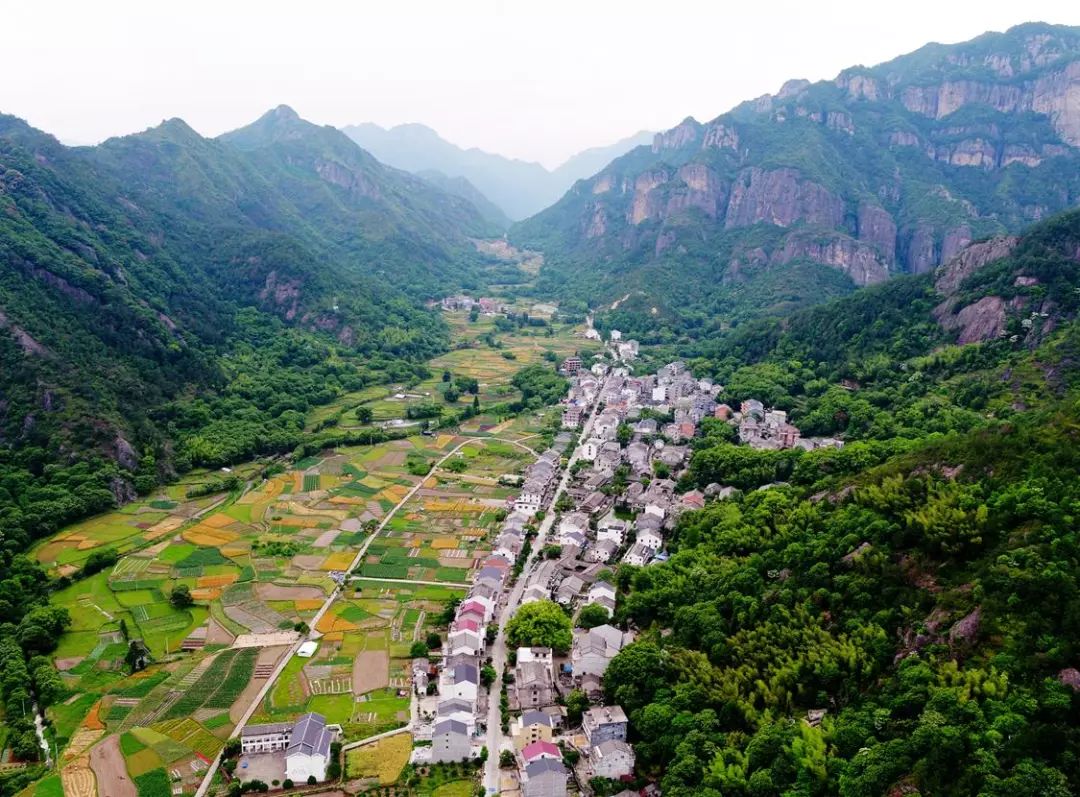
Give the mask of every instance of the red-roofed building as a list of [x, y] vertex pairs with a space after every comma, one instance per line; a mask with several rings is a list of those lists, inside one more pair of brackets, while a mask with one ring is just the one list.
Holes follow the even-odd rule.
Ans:
[[539, 740], [528, 745], [522, 749], [521, 754], [526, 763], [531, 763], [532, 761], [544, 758], [549, 758], [555, 760], [562, 760], [562, 755], [558, 746], [549, 741]]

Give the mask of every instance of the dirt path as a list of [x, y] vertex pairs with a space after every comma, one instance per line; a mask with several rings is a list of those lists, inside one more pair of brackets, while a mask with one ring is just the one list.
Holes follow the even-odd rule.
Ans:
[[99, 797], [137, 797], [137, 791], [127, 772], [123, 756], [119, 744], [119, 735], [113, 734], [90, 751], [90, 764], [97, 779]]
[[389, 655], [387, 651], [365, 651], [358, 654], [354, 660], [352, 675], [353, 689], [354, 694], [360, 695], [389, 685]]

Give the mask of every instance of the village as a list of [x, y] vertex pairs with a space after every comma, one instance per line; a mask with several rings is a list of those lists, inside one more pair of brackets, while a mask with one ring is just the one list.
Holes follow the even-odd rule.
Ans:
[[[724, 388], [708, 379], [696, 379], [683, 362], [672, 362], [651, 375], [631, 375], [639, 344], [611, 330], [605, 355], [588, 367], [579, 356], [566, 357], [559, 369], [571, 382], [562, 406], [561, 429], [551, 446], [526, 469], [516, 496], [507, 501], [506, 514], [489, 556], [480, 563], [448, 629], [439, 660], [424, 658], [413, 661], [413, 684], [417, 705], [412, 763], [419, 765], [458, 762], [486, 756], [485, 783], [487, 794], [515, 794], [524, 797], [560, 797], [569, 793], [592, 793], [597, 778], [633, 786], [636, 754], [628, 740], [628, 718], [621, 706], [606, 704], [602, 681], [609, 663], [635, 636], [613, 624], [618, 595], [613, 571], [622, 563], [641, 567], [667, 559], [665, 543], [682, 512], [703, 507], [707, 499], [727, 497], [733, 489], [716, 484], [679, 493], [677, 482], [690, 463], [691, 443], [706, 418], [718, 418], [737, 427], [739, 441], [755, 448], [811, 448], [842, 445], [838, 440], [804, 439], [781, 410], [767, 410], [759, 400], [744, 400], [737, 410], [717, 400]], [[504, 627], [520, 606], [551, 600], [577, 620], [585, 611], [591, 622], [576, 622], [570, 647], [565, 652], [546, 647], [507, 648]], [[583, 700], [589, 704], [571, 720], [568, 704]], [[647, 785], [640, 792], [625, 788], [620, 794], [650, 793]], [[598, 339], [599, 333], [590, 326], [587, 335]]]

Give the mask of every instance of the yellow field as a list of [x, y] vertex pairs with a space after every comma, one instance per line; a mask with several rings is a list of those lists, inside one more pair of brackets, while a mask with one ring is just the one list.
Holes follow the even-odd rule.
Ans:
[[87, 756], [82, 756], [65, 766], [60, 773], [61, 780], [65, 797], [96, 797], [96, 781], [93, 772], [89, 766], [89, 760]]
[[228, 574], [205, 576], [201, 576], [197, 578], [196, 585], [200, 588], [207, 588], [222, 587], [233, 583], [238, 579], [238, 574], [234, 573], [226, 573]]
[[346, 774], [348, 778], [378, 778], [381, 785], [393, 784], [397, 781], [409, 759], [412, 747], [412, 741], [409, 733], [400, 733], [372, 744], [350, 750], [346, 754]]
[[451, 537], [439, 537], [431, 542], [431, 547], [434, 549], [456, 549], [458, 546], [458, 539]]
[[295, 609], [298, 611], [313, 610], [320, 608], [324, 601], [317, 599], [298, 599], [293, 601]]
[[424, 502], [425, 509], [430, 512], [461, 513], [473, 513], [480, 514], [486, 511], [487, 507], [478, 504], [474, 504], [463, 501], [445, 501], [429, 500]]
[[237, 533], [224, 529], [216, 529], [200, 523], [200, 524], [184, 532], [182, 536], [187, 541], [200, 546], [209, 547], [218, 547], [236, 541], [239, 537]]
[[223, 528], [230, 525], [236, 521], [225, 513], [217, 513], [204, 518], [199, 525], [205, 525], [217, 529]]
[[316, 625], [316, 630], [324, 634], [356, 630], [358, 629], [358, 625], [339, 617], [331, 609], [321, 617]]
[[347, 570], [353, 562], [354, 554], [348, 551], [342, 551], [330, 554], [322, 563], [319, 569], [328, 571], [333, 570]]

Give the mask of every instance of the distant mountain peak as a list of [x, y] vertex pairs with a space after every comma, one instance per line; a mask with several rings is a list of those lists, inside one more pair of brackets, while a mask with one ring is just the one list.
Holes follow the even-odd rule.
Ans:
[[271, 115], [276, 119], [286, 121], [299, 121], [301, 118], [293, 108], [286, 104], [280, 104], [266, 115]]
[[387, 128], [371, 123], [346, 126], [341, 131], [383, 163], [417, 174], [437, 172], [448, 180], [463, 178], [511, 219], [520, 219], [533, 214], [549, 205], [578, 180], [593, 175], [611, 160], [624, 154], [636, 146], [650, 143], [652, 132], [642, 132], [609, 146], [588, 149], [570, 158], [557, 169], [549, 170], [535, 162], [511, 158], [474, 148], [465, 149], [445, 140], [433, 129], [421, 123], [411, 122]]

